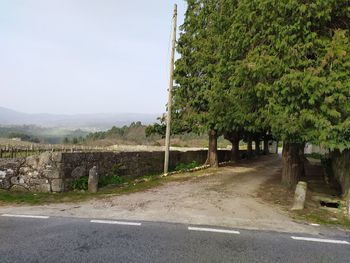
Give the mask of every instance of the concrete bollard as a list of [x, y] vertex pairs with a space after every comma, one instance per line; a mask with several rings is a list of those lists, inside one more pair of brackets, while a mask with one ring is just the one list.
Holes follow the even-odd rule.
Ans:
[[98, 184], [99, 176], [97, 171], [97, 167], [95, 166], [89, 171], [88, 186], [88, 191], [91, 193], [97, 193], [98, 189]]
[[305, 205], [306, 194], [307, 190], [307, 183], [300, 180], [296, 187], [293, 206], [291, 210], [303, 210]]

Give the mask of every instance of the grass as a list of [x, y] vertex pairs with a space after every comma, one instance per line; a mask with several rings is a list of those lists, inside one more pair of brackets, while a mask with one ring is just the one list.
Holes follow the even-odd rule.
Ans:
[[98, 193], [94, 194], [84, 191], [75, 191], [60, 193], [40, 193], [18, 192], [13, 192], [4, 190], [0, 190], [0, 205], [11, 204], [18, 204], [37, 205], [58, 203], [67, 202], [80, 202], [96, 198], [104, 198], [113, 195], [118, 196], [116, 195], [128, 194], [136, 192], [143, 191], [159, 186], [172, 181], [185, 181], [195, 177], [199, 177], [208, 174], [208, 173], [213, 174], [217, 172], [217, 169], [210, 169], [208, 170], [203, 170], [191, 173], [182, 173], [166, 177], [162, 177], [159, 175], [149, 175], [138, 178], [134, 180], [130, 179], [126, 179], [122, 184], [116, 185], [110, 185], [99, 189]]
[[311, 223], [315, 223], [323, 225], [335, 226], [339, 226], [348, 229], [350, 229], [350, 218], [346, 216], [343, 212], [339, 211], [340, 212], [332, 212], [325, 209], [319, 208], [320, 209], [311, 208], [307, 208], [301, 211], [295, 211], [292, 215], [293, 218], [297, 220], [306, 221]]
[[196, 161], [194, 161], [192, 162], [187, 164], [181, 163], [177, 165], [173, 171], [183, 171], [190, 170], [196, 168], [200, 166]]
[[311, 190], [308, 190], [307, 198], [304, 210], [296, 211], [289, 211], [293, 203], [294, 191], [291, 190], [281, 185], [279, 175], [274, 178], [269, 180], [262, 184], [258, 192], [258, 197], [264, 201], [271, 204], [279, 207], [283, 210], [287, 212], [291, 217], [297, 221], [309, 223], [314, 223], [331, 226], [336, 226], [347, 229], [350, 229], [350, 219], [344, 212], [345, 207], [341, 207], [341, 209], [329, 209], [321, 207], [319, 203], [311, 199], [312, 194]]

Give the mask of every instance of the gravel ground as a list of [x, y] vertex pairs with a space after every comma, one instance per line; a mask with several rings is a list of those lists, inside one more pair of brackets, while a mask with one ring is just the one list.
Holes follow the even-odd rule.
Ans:
[[269, 230], [287, 232], [303, 232], [314, 231], [309, 226], [296, 223], [291, 220], [286, 213], [276, 207], [262, 201], [257, 195], [258, 190], [261, 184], [275, 176], [281, 168], [281, 159], [275, 155], [269, 155], [253, 161], [243, 162], [232, 167], [225, 167], [213, 172], [209, 172], [201, 176], [184, 181], [170, 182], [152, 189], [140, 192], [118, 196], [113, 196], [102, 199], [96, 199], [78, 203], [69, 203], [35, 206], [6, 206], [0, 207], [0, 213], [35, 214], [41, 214], [53, 216], [62, 216], [86, 218], [94, 218], [157, 221], [178, 223], [210, 225], [262, 230]]

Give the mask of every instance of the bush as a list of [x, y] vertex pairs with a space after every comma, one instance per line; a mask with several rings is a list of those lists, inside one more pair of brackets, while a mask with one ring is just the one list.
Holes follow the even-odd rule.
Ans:
[[193, 169], [199, 166], [199, 164], [195, 161], [192, 162], [187, 164], [185, 164], [181, 163], [176, 166], [174, 170], [177, 171], [183, 171]]
[[125, 182], [125, 179], [119, 176], [120, 172], [120, 168], [121, 164], [114, 164], [110, 172], [105, 176], [99, 178], [99, 182], [98, 186], [101, 187], [107, 186], [110, 185], [119, 185]]
[[[125, 179], [119, 176], [120, 164], [115, 164], [107, 175], [99, 177], [99, 181], [98, 185], [99, 187], [103, 187], [109, 185], [117, 185], [121, 184], [125, 182]], [[71, 183], [70, 188], [73, 190], [88, 190], [88, 176], [83, 176]]]
[[71, 189], [76, 190], [87, 190], [88, 188], [88, 176], [84, 176], [80, 177], [80, 178], [76, 180], [71, 183]]

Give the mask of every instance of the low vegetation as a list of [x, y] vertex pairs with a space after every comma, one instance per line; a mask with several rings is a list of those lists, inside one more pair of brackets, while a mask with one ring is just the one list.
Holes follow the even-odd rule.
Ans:
[[[137, 145], [160, 146], [164, 146], [164, 134], [160, 130], [158, 134], [154, 129], [154, 127], [164, 127], [158, 124], [152, 125], [144, 125], [140, 122], [132, 122], [129, 126], [117, 127], [112, 127], [110, 130], [91, 133], [86, 136], [82, 143], [87, 145], [96, 146], [110, 146], [118, 144], [123, 145]], [[190, 133], [178, 134], [172, 136], [171, 145], [175, 147], [208, 147], [208, 143], [205, 134]], [[226, 148], [230, 143], [222, 137], [218, 140], [219, 147]]]
[[[296, 211], [291, 211], [294, 195], [294, 191], [280, 184], [280, 174], [262, 184], [258, 192], [258, 197], [264, 201], [285, 211], [293, 218], [298, 221], [309, 223], [333, 226], [338, 226], [344, 228], [350, 229], [350, 218], [345, 213], [345, 206], [340, 202], [339, 208], [330, 208], [322, 206], [313, 196], [317, 195], [315, 192], [315, 187], [308, 189], [308, 193], [304, 210]], [[330, 189], [328, 188], [324, 188], [320, 190], [325, 196]]]
[[194, 161], [192, 162], [187, 164], [181, 163], [176, 166], [174, 170], [175, 171], [185, 171], [190, 170], [196, 168], [200, 166], [196, 161]]

